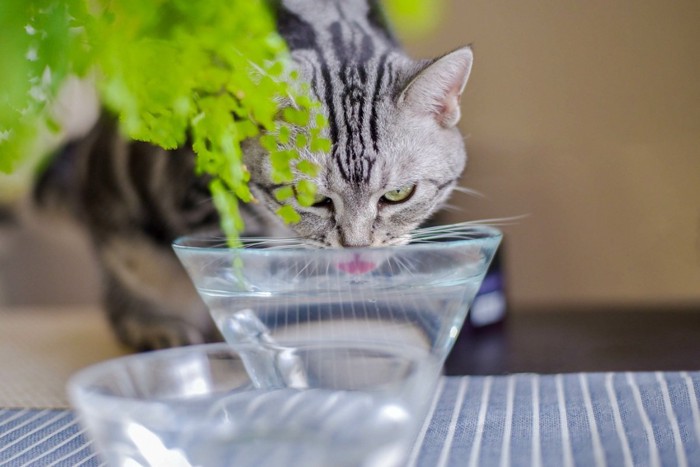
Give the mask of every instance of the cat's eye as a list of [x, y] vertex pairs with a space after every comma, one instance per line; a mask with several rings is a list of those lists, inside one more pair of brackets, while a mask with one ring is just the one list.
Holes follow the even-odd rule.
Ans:
[[311, 205], [312, 207], [321, 208], [332, 208], [333, 204], [332, 199], [328, 197], [317, 193], [314, 197], [313, 202]]
[[382, 201], [395, 204], [404, 202], [411, 198], [411, 197], [415, 191], [416, 185], [412, 184], [410, 185], [406, 185], [390, 191], [386, 192], [382, 197]]

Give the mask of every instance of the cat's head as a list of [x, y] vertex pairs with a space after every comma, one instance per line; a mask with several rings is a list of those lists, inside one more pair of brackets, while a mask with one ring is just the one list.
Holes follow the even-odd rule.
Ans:
[[[317, 164], [320, 173], [312, 180], [317, 187], [316, 203], [307, 207], [292, 203], [302, 220], [290, 226], [296, 235], [322, 246], [377, 246], [406, 243], [409, 234], [439, 208], [449, 196], [465, 167], [466, 155], [463, 139], [456, 126], [460, 117], [460, 98], [470, 73], [472, 62], [472, 50], [466, 46], [428, 63], [416, 64], [400, 54], [389, 53], [362, 67], [342, 67], [333, 71], [326, 65], [302, 70], [312, 83], [312, 90], [321, 102], [329, 123], [326, 132], [332, 143], [331, 153], [304, 153], [300, 156]], [[251, 171], [251, 186], [256, 197], [273, 211], [281, 207], [273, 192], [280, 187], [270, 183], [269, 157], [262, 157], [259, 150], [248, 150], [245, 161]], [[297, 181], [309, 176], [296, 173]]]

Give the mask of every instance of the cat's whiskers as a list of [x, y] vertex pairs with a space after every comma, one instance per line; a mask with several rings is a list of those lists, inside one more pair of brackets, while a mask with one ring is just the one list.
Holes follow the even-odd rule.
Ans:
[[444, 204], [442, 207], [443, 210], [453, 212], [461, 212], [465, 209], [463, 207], [451, 204]]
[[382, 247], [387, 246], [399, 246], [404, 245], [410, 242], [411, 238], [411, 234], [406, 234], [404, 235], [392, 238], [386, 241], [386, 242], [381, 245]]
[[519, 215], [515, 216], [468, 221], [455, 224], [426, 227], [415, 230], [412, 234], [411, 244], [431, 243], [439, 240], [450, 239], [467, 239], [474, 238], [475, 234], [471, 231], [469, 227], [474, 226], [485, 226], [496, 227], [514, 225], [529, 215]]
[[[391, 267], [392, 262], [396, 264], [399, 272], [408, 274], [410, 277], [414, 276], [415, 268], [410, 268], [411, 264], [407, 260], [407, 258], [392, 257], [387, 260], [387, 264]], [[393, 273], [393, 267], [392, 270]]]
[[299, 269], [293, 279], [296, 279], [314, 263], [310, 260], [306, 262], [303, 267]]
[[458, 185], [453, 188], [453, 192], [457, 192], [471, 196], [477, 197], [480, 198], [486, 198], [486, 195], [477, 190], [470, 188]]
[[401, 267], [396, 259], [392, 257], [388, 259], [386, 263], [388, 268], [389, 268], [392, 275], [392, 276], [396, 275], [396, 271], [394, 269], [393, 264], [396, 264], [399, 271], [401, 271]]
[[254, 248], [270, 250], [294, 249], [303, 248], [309, 248], [310, 246], [304, 239], [293, 237], [247, 237], [241, 239], [245, 248]]
[[[379, 247], [391, 247], [404, 245], [408, 243], [414, 244], [429, 243], [445, 239], [471, 239], [475, 235], [470, 227], [483, 226], [500, 227], [504, 226], [515, 225], [521, 220], [529, 216], [525, 214], [515, 216], [481, 219], [446, 225], [438, 225], [416, 229], [411, 233], [389, 239]], [[317, 240], [293, 237], [248, 237], [242, 239], [245, 248], [260, 248], [277, 250], [306, 248], [310, 249], [328, 247]], [[226, 245], [223, 237], [220, 245]]]

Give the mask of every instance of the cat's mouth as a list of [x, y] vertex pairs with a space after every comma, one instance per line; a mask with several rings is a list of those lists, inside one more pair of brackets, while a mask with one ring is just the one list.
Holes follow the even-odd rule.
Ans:
[[341, 262], [337, 264], [337, 268], [342, 271], [349, 274], [363, 274], [371, 271], [376, 268], [376, 264], [373, 262], [364, 260], [359, 253], [355, 253], [350, 261]]

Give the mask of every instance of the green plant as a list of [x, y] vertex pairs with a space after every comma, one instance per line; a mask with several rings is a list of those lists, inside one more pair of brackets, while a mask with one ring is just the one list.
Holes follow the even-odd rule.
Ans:
[[[149, 142], [170, 149], [190, 142], [197, 156], [196, 172], [211, 175], [210, 187], [225, 232], [234, 243], [243, 226], [238, 210], [238, 201], [249, 202], [253, 199], [248, 187], [249, 175], [242, 161], [241, 141], [262, 134], [261, 143], [270, 153], [275, 183], [291, 183], [294, 168], [312, 178], [318, 168], [298, 160], [298, 150], [330, 151], [330, 142], [321, 136], [326, 120], [316, 111], [318, 104], [309, 97], [307, 85], [300, 82], [292, 69], [286, 45], [275, 29], [273, 14], [266, 0], [210, 0], [198, 2], [187, 0], [12, 0], [0, 2], [0, 42], [4, 47], [0, 59], [0, 165], [0, 171], [11, 172], [28, 156], [28, 146], [41, 126], [58, 129], [49, 112], [51, 102], [67, 76], [93, 74], [103, 105], [118, 115], [122, 131], [130, 138]], [[389, 9], [406, 20], [424, 15], [430, 0], [387, 0]], [[295, 196], [300, 204], [311, 204], [316, 186], [306, 181], [277, 195], [283, 201]], [[299, 215], [288, 205], [278, 212], [288, 222], [295, 222]]]

